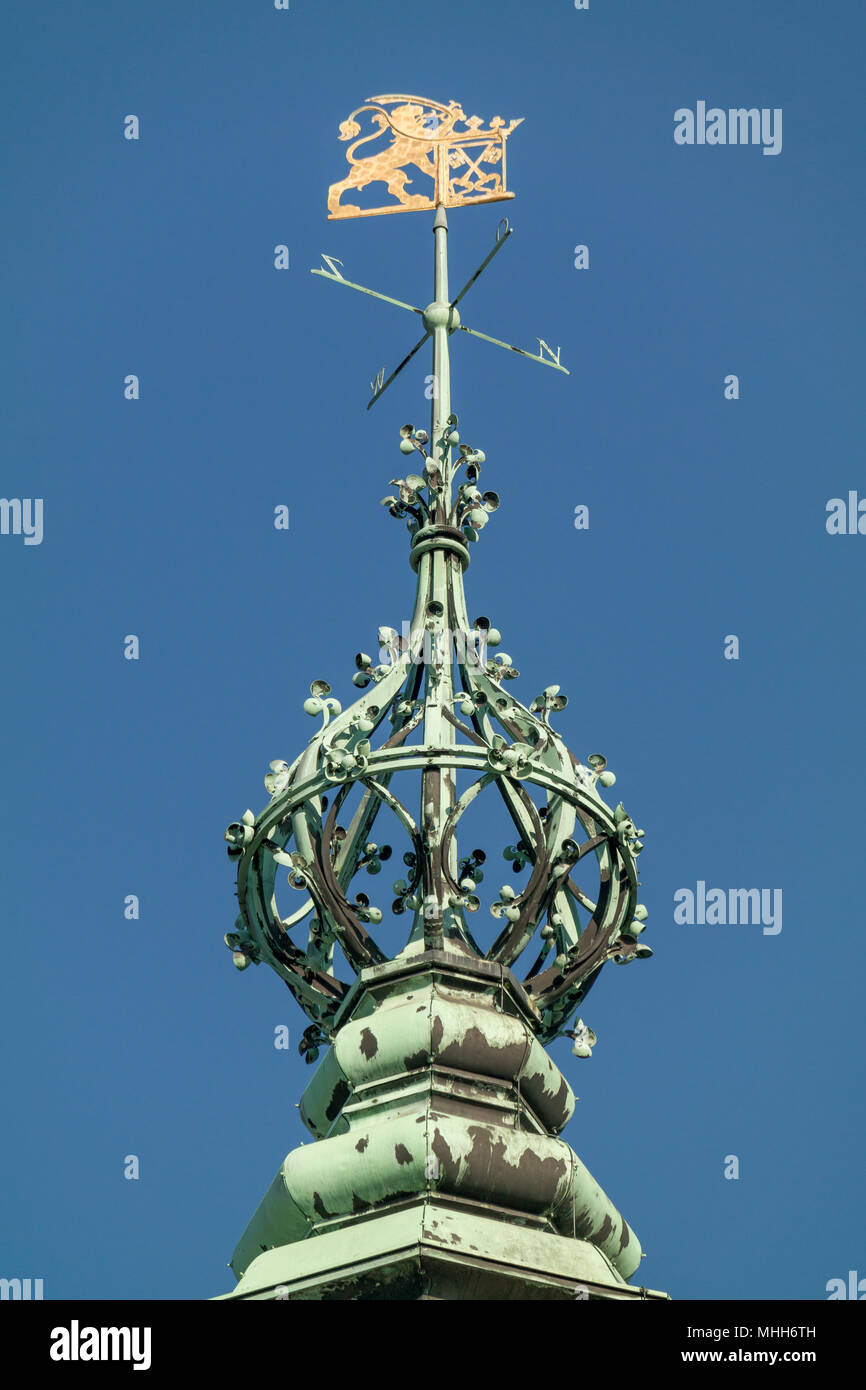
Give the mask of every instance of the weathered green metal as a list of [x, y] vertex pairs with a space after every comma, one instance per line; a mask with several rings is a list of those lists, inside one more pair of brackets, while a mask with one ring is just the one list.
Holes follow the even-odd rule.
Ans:
[[[588, 1240], [602, 1249], [621, 1278], [626, 1279], [637, 1269], [641, 1252], [636, 1237], [569, 1147], [553, 1135], [566, 1124], [575, 1103], [570, 1087], [522, 1020], [496, 1007], [494, 1000], [467, 996], [451, 981], [435, 980], [432, 973], [411, 980], [412, 989], [386, 997], [372, 1016], [353, 1020], [338, 1033], [331, 1065], [324, 1065], [302, 1099], [302, 1114], [311, 1131], [324, 1142], [293, 1151], [285, 1161], [236, 1250], [231, 1264], [238, 1278], [276, 1234], [283, 1245], [380, 1205], [420, 1197], [461, 1199], [507, 1207], [524, 1220], [546, 1218], [554, 1229]], [[516, 1125], [515, 1097], [519, 1097], [521, 1125]]]
[[[574, 1111], [571, 1087], [534, 1037], [529, 1002], [510, 972], [442, 951], [362, 971], [351, 1014], [302, 1098], [301, 1115], [319, 1142], [295, 1149], [281, 1166], [233, 1253], [232, 1268], [240, 1281], [234, 1297], [375, 1297], [366, 1260], [384, 1249], [391, 1257], [373, 1271], [393, 1297], [447, 1297], [455, 1271], [443, 1274], [435, 1233], [447, 1230], [450, 1260], [465, 1260], [486, 1292], [478, 1297], [574, 1297], [576, 1281], [591, 1282], [587, 1297], [651, 1296], [627, 1285], [642, 1256], [637, 1237], [567, 1144], [556, 1137]], [[405, 1252], [370, 1234], [370, 1224], [393, 1231], [395, 1213], [421, 1212], [421, 1223], [410, 1226], [418, 1245], [407, 1266]], [[500, 1233], [508, 1226], [506, 1261]]]
[[619, 1281], [602, 1251], [591, 1243], [514, 1225], [480, 1212], [449, 1211], [425, 1205], [385, 1213], [376, 1221], [359, 1222], [351, 1231], [337, 1230], [291, 1246], [291, 1268], [287, 1274], [285, 1247], [263, 1252], [244, 1274], [234, 1292], [221, 1298], [242, 1301], [335, 1299], [562, 1300], [665, 1300], [668, 1295]]
[[[434, 351], [430, 432], [403, 425], [398, 444], [409, 467], [382, 504], [407, 523], [416, 589], [412, 617], [404, 631], [378, 630], [379, 662], [359, 651], [352, 681], [361, 693], [345, 710], [322, 679], [313, 682], [303, 708], [322, 725], [293, 764], [275, 759], [265, 779], [271, 801], [227, 828], [228, 853], [238, 861], [239, 920], [227, 939], [239, 968], [267, 961], [312, 1020], [299, 1047], [310, 1063], [328, 1048], [301, 1102], [301, 1116], [317, 1142], [290, 1153], [240, 1241], [233, 1260], [241, 1297], [380, 1297], [447, 1297], [461, 1260], [479, 1297], [560, 1297], [578, 1279], [596, 1296], [628, 1297], [641, 1252], [635, 1235], [559, 1134], [573, 1112], [574, 1094], [542, 1045], [564, 1034], [574, 1039], [576, 1056], [589, 1057], [596, 1034], [574, 1015], [607, 960], [624, 963], [652, 954], [640, 939], [647, 912], [637, 901], [637, 863], [643, 836], [621, 804], [612, 809], [600, 794], [616, 780], [600, 754], [577, 760], [550, 722], [568, 703], [555, 684], [524, 705], [505, 689], [519, 674], [500, 647], [500, 633], [485, 616], [470, 621], [463, 584], [471, 550], [500, 499], [478, 485], [485, 454], [462, 440], [452, 407], [449, 338], [462, 326], [456, 306], [511, 233], [504, 223], [493, 249], [453, 302], [449, 298], [446, 214], [441, 205], [435, 214], [433, 300], [423, 311], [345, 280], [330, 256], [318, 274], [420, 315]], [[464, 819], [497, 792], [514, 827], [515, 843], [501, 848], [523, 886], [504, 883], [489, 909], [498, 924], [486, 946], [469, 927], [489, 856], [463, 833]], [[391, 900], [352, 890], [361, 870], [377, 885], [393, 850], [374, 835], [386, 817], [407, 846]], [[402, 949], [388, 953], [377, 942], [386, 912], [408, 920]], [[278, 878], [303, 897], [286, 911]], [[577, 880], [593, 864], [598, 883], [592, 891]], [[417, 1247], [410, 1257], [397, 1243], [409, 1232]], [[337, 949], [356, 980], [340, 978]], [[405, 795], [407, 778], [421, 791], [416, 802]], [[447, 1260], [435, 1235], [449, 1230]], [[463, 1239], [461, 1222], [487, 1245]]]

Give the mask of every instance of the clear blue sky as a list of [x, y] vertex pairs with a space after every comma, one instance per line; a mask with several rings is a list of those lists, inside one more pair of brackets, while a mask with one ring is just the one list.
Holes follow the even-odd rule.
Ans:
[[[3, 497], [45, 499], [42, 545], [0, 535], [3, 684], [2, 898], [4, 926], [0, 1276], [43, 1277], [46, 1297], [202, 1298], [234, 1287], [225, 1262], [284, 1154], [305, 1137], [294, 1105], [311, 1071], [271, 1042], [281, 1022], [297, 1041], [306, 1021], [285, 988], [264, 968], [237, 975], [221, 938], [236, 916], [223, 827], [267, 799], [261, 780], [272, 757], [292, 759], [314, 729], [300, 707], [315, 676], [348, 701], [353, 654], [410, 613], [406, 533], [377, 503], [400, 468], [397, 427], [426, 417], [423, 359], [367, 414], [368, 380], [415, 341], [409, 317], [309, 276], [322, 250], [343, 259], [347, 276], [423, 305], [430, 297], [430, 214], [327, 223], [326, 191], [346, 167], [337, 125], [370, 93], [413, 90], [485, 116], [526, 117], [508, 145], [514, 236], [463, 306], [465, 322], [531, 348], [536, 334], [561, 347], [568, 378], [462, 336], [454, 345], [454, 405], [504, 503], [476, 548], [467, 578], [471, 612], [488, 612], [520, 670], [519, 699], [557, 681], [571, 700], [557, 724], [578, 756], [604, 751], [648, 843], [641, 861], [652, 962], [607, 969], [582, 1012], [600, 1038], [591, 1062], [553, 1045], [581, 1100], [565, 1135], [632, 1224], [648, 1252], [640, 1279], [677, 1297], [823, 1299], [828, 1279], [866, 1270], [862, 1176], [863, 580], [866, 536], [828, 536], [826, 501], [866, 487], [862, 458], [863, 6], [855, 0], [593, 1], [587, 13], [556, 3], [293, 3], [281, 14], [266, 1], [4, 6]], [[674, 110], [707, 105], [783, 108], [783, 150], [675, 145]], [[674, 892], [697, 885], [782, 889], [784, 927], [676, 925]], [[451, 215], [452, 282], [458, 286], [490, 248], [501, 205]], [[122, 659], [128, 633], [141, 637], [141, 661]], [[140, 375], [141, 400], [123, 400], [126, 374]], [[291, 270], [273, 269], [275, 244], [290, 246]], [[290, 506], [290, 531], [272, 529], [276, 504]], [[122, 139], [128, 113], [140, 116], [140, 141]], [[139, 1155], [140, 1181], [123, 1179], [125, 1155]], [[740, 660], [723, 659], [725, 635], [740, 636]], [[124, 897], [140, 896], [140, 921], [124, 920]], [[723, 399], [726, 374], [739, 375], [740, 400]], [[573, 269], [576, 244], [590, 246], [590, 269]], [[590, 506], [590, 530], [573, 527], [577, 504]], [[739, 1181], [722, 1175], [729, 1154], [740, 1158]]]

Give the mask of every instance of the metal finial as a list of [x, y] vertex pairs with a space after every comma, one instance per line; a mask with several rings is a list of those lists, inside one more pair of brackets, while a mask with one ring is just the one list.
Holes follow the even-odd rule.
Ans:
[[[563, 1260], [581, 1289], [588, 1278], [594, 1298], [645, 1296], [626, 1284], [641, 1259], [638, 1239], [571, 1149], [557, 1138], [573, 1110], [573, 1092], [542, 1045], [566, 1034], [577, 1057], [589, 1058], [597, 1036], [575, 1013], [605, 963], [647, 958], [636, 868], [643, 836], [621, 802], [612, 810], [599, 791], [616, 780], [599, 753], [579, 762], [552, 724], [568, 701], [555, 683], [524, 704], [509, 692], [519, 675], [490, 617], [468, 618], [463, 576], [474, 544], [501, 501], [479, 485], [485, 452], [470, 443], [451, 405], [450, 340], [460, 330], [563, 371], [557, 347], [530, 354], [464, 325], [457, 307], [512, 233], [504, 218], [491, 251], [453, 300], [449, 293], [446, 208], [507, 198], [504, 141], [517, 122], [466, 120], [461, 107], [395, 96], [374, 98], [342, 125], [342, 139], [360, 137], [362, 111], [389, 143], [383, 154], [354, 158], [366, 135], [350, 146], [350, 176], [330, 189], [331, 218], [426, 208], [435, 210], [433, 298], [424, 309], [348, 281], [332, 256], [314, 273], [420, 316], [425, 334], [386, 380], [384, 367], [374, 375], [372, 405], [429, 338], [434, 348], [430, 431], [404, 423], [393, 443], [403, 462], [382, 505], [407, 524], [416, 590], [411, 622], [378, 629], [379, 658], [358, 650], [350, 683], [362, 693], [344, 709], [322, 677], [313, 682], [303, 708], [320, 726], [294, 763], [274, 759], [264, 781], [271, 800], [257, 817], [248, 811], [226, 831], [230, 857], [238, 863], [236, 931], [225, 937], [239, 970], [265, 961], [284, 980], [311, 1020], [298, 1049], [317, 1070], [302, 1099], [301, 1118], [320, 1143], [290, 1154], [238, 1244], [232, 1264], [242, 1280], [238, 1297], [265, 1296], [306, 1297], [310, 1286], [379, 1296], [377, 1275], [358, 1243], [420, 1213], [420, 1234], [400, 1235], [399, 1250], [436, 1245], [438, 1222], [456, 1222], [447, 1260], [471, 1264], [470, 1249], [518, 1291], [529, 1270], [545, 1270], [552, 1232], [558, 1232], [555, 1278], [541, 1281], [551, 1297], [561, 1296]], [[490, 853], [491, 817], [471, 829], [472, 815], [498, 795], [516, 832], [498, 856]], [[388, 185], [392, 206], [364, 209], [341, 200], [379, 178]], [[393, 1289], [412, 1287], [387, 1241], [378, 1256]], [[431, 195], [407, 192], [407, 165], [433, 181]], [[493, 887], [487, 920], [478, 890], [486, 874]], [[301, 1240], [307, 1265], [292, 1257]]]

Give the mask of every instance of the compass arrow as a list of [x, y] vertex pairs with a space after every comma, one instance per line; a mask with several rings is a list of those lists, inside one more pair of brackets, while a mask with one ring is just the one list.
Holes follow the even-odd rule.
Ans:
[[[338, 284], [344, 285], [355, 290], [414, 313], [421, 315], [423, 310], [399, 300], [368, 288], [348, 281], [339, 273], [332, 274], [322, 269], [313, 269], [309, 272]], [[330, 264], [334, 264], [335, 258], [326, 258]]]
[[383, 384], [376, 390], [367, 405], [366, 409], [369, 410], [396, 377], [430, 337], [431, 334], [429, 330], [416, 344]]
[[[492, 344], [497, 345], [530, 359], [552, 367], [566, 374], [571, 374], [559, 361], [559, 347], [555, 353], [539, 338], [539, 343], [542, 347], [542, 353], [534, 354], [462, 324], [458, 324], [453, 331], [463, 331]], [[551, 355], [545, 355], [544, 348]]]
[[466, 283], [454, 300], [451, 301], [451, 308], [455, 307], [465, 295], [500, 249], [505, 243], [512, 232], [507, 219], [503, 219], [497, 234], [496, 243], [491, 251], [472, 276]]

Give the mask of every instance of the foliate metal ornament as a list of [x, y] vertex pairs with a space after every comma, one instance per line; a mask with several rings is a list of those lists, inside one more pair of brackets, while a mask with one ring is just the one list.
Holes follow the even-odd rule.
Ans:
[[566, 1030], [566, 1035], [574, 1040], [574, 1046], [572, 1050], [574, 1055], [585, 1058], [591, 1056], [592, 1050], [598, 1040], [594, 1031], [586, 1026], [581, 1019], [577, 1019], [574, 1030]]
[[[339, 126], [339, 139], [352, 142], [346, 153], [350, 174], [329, 188], [328, 209], [330, 219], [352, 218], [411, 210], [432, 210], [439, 206], [450, 208], [513, 198], [506, 186], [506, 140], [523, 118], [507, 123], [497, 115], [486, 128], [481, 117], [467, 117], [457, 101], [445, 105], [417, 96], [386, 95], [369, 98]], [[365, 189], [372, 183], [385, 183], [392, 202], [370, 209], [343, 202], [344, 194]], [[407, 191], [407, 185], [416, 184], [420, 175], [427, 192]], [[385, 138], [386, 148], [377, 148]], [[364, 127], [356, 118], [364, 117]]]
[[[638, 906], [636, 857], [643, 835], [622, 805], [610, 809], [598, 792], [607, 762], [594, 754], [582, 765], [548, 722], [567, 700], [553, 684], [526, 706], [502, 690], [502, 678], [516, 674], [506, 653], [486, 659], [490, 619], [468, 621], [462, 575], [473, 510], [492, 499], [478, 492], [478, 452], [463, 444], [452, 454], [449, 423], [433, 431], [432, 455], [412, 426], [401, 432], [424, 457], [424, 471], [393, 480], [388, 510], [416, 521], [410, 552], [417, 575], [414, 613], [405, 642], [394, 628], [379, 628], [378, 642], [387, 645], [390, 663], [376, 670], [366, 652], [355, 655], [356, 674], [372, 682], [356, 702], [343, 709], [324, 680], [313, 681], [304, 708], [323, 717], [322, 726], [293, 765], [275, 759], [265, 780], [272, 801], [256, 819], [249, 813], [226, 832], [230, 855], [239, 858], [238, 895], [245, 936], [243, 963], [266, 960], [287, 984], [312, 1020], [325, 1029], [333, 1026], [352, 981], [339, 978], [332, 956], [335, 945], [354, 974], [389, 957], [368, 929], [405, 913], [410, 927], [404, 953], [442, 946], [511, 967], [528, 951], [523, 983], [536, 1010], [538, 1037], [546, 1042], [560, 1033], [608, 959], [624, 962], [650, 953], [637, 942], [646, 912]], [[488, 944], [476, 942], [480, 884], [489, 847], [459, 854], [460, 821], [481, 794], [500, 795], [519, 836], [503, 850], [515, 873], [530, 872], [522, 890], [505, 885], [490, 910], [502, 928]], [[407, 874], [393, 883], [393, 896], [355, 893], [352, 882], [358, 872], [377, 875], [390, 856], [393, 834], [403, 837]], [[415, 810], [391, 788], [411, 772], [421, 784], [420, 804]], [[585, 861], [596, 863], [598, 889], [587, 892], [574, 877]], [[282, 906], [285, 884], [305, 895], [301, 908]], [[384, 815], [392, 822], [382, 844], [371, 832]], [[470, 774], [469, 785], [459, 795], [456, 777]], [[420, 727], [421, 743], [408, 741]]]

